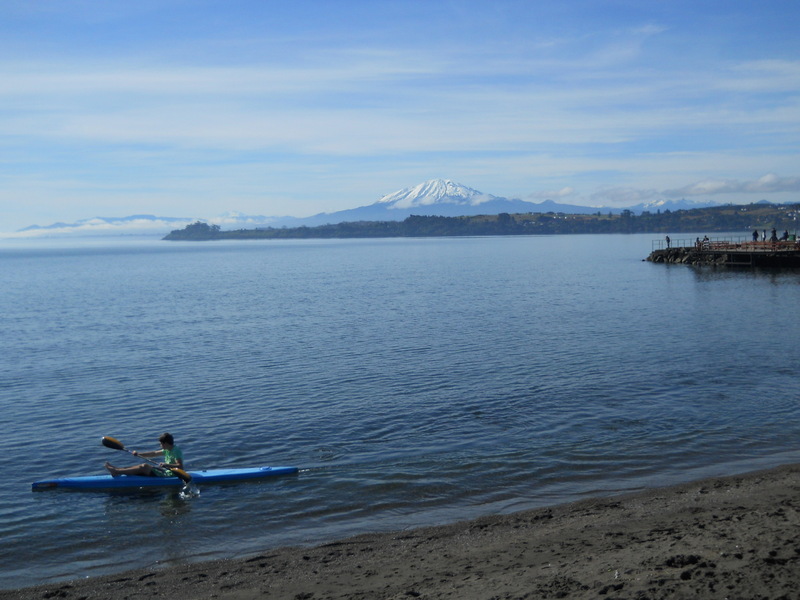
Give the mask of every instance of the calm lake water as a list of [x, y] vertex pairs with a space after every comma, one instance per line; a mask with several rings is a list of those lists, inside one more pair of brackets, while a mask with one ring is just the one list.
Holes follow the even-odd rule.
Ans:
[[[269, 547], [323, 542], [353, 534], [442, 523], [780, 464], [799, 460], [800, 272], [725, 271], [641, 262], [651, 252], [651, 235], [580, 236], [191, 243], [140, 241], [38, 243], [10, 242], [0, 247], [0, 312], [3, 316], [0, 385], [4, 484], [0, 490], [0, 589], [148, 566], [252, 554]], [[296, 464], [300, 474], [256, 483], [203, 487], [199, 497], [182, 499], [173, 492], [31, 492], [31, 481], [48, 477], [102, 473], [104, 460], [128, 465], [133, 457], [101, 446], [100, 436], [114, 436], [135, 450], [155, 449], [160, 432], [171, 431], [184, 451], [188, 469]]]

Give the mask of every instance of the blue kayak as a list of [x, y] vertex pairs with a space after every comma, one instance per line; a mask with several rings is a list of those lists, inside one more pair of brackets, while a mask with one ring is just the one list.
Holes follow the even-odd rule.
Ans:
[[[32, 491], [64, 488], [77, 489], [116, 489], [150, 487], [162, 487], [166, 486], [177, 487], [183, 487], [184, 483], [179, 477], [160, 477], [124, 475], [116, 477], [108, 475], [68, 477], [37, 481], [32, 484]], [[298, 467], [266, 467], [218, 469], [213, 469], [198, 471], [188, 471], [192, 479], [191, 484], [199, 484], [244, 481], [297, 473]]]

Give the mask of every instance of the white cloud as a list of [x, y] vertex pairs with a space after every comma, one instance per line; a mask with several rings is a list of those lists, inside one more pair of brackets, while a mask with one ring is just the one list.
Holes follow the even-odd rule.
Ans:
[[555, 200], [562, 201], [562, 202], [572, 198], [579, 197], [576, 191], [572, 186], [567, 186], [560, 189], [552, 191], [538, 191], [528, 194], [525, 199], [530, 201]]
[[666, 190], [662, 193], [667, 197], [701, 196], [728, 194], [769, 194], [785, 192], [800, 192], [800, 177], [780, 177], [771, 173], [750, 181], [743, 181], [728, 179], [720, 180], [708, 179], [696, 182], [677, 189]]
[[57, 224], [53, 226], [1, 234], [4, 239], [21, 239], [58, 237], [67, 235], [72, 236], [77, 234], [83, 236], [134, 235], [164, 235], [172, 230], [181, 228], [195, 221], [189, 220], [181, 222], [175, 221], [165, 221], [158, 219], [133, 219], [115, 222], [109, 222], [102, 219], [94, 218], [75, 223], [67, 224]]
[[[603, 68], [617, 51], [611, 41], [602, 49], [567, 59], [501, 55], [482, 58], [457, 46], [442, 54], [419, 50], [409, 55], [380, 48], [368, 56], [366, 49], [308, 54], [301, 65], [196, 66], [167, 67], [132, 63], [108, 65], [46, 63], [0, 66], [0, 106], [7, 108], [0, 120], [4, 132], [33, 139], [122, 144], [160, 144], [237, 150], [275, 148], [299, 152], [362, 155], [416, 151], [523, 150], [537, 144], [615, 144], [701, 130], [706, 140], [713, 140], [716, 131], [739, 127], [742, 135], [757, 135], [765, 130], [787, 135], [800, 129], [800, 106], [788, 100], [760, 101], [754, 110], [752, 95], [761, 98], [769, 82], [760, 77], [754, 84], [741, 84], [737, 71], [725, 73], [689, 72], [684, 68], [654, 71]], [[742, 62], [737, 69], [770, 75], [779, 87], [798, 86], [798, 63], [783, 61]], [[732, 85], [740, 85], [743, 97], [730, 97]], [[645, 26], [644, 31], [661, 32], [660, 26]], [[625, 62], [621, 56], [609, 62]]]
[[441, 72], [444, 67], [441, 63], [426, 56], [415, 57], [398, 53], [377, 51], [368, 56], [352, 52], [341, 54], [341, 60], [332, 64], [330, 53], [307, 64], [277, 66], [268, 64], [240, 66], [209, 66], [183, 65], [168, 67], [131, 62], [125, 63], [63, 63], [57, 60], [32, 63], [0, 62], [0, 73], [3, 81], [0, 97], [9, 98], [36, 96], [46, 102], [48, 95], [58, 101], [71, 96], [90, 98], [97, 95], [116, 94], [128, 96], [132, 102], [147, 96], [155, 98], [185, 98], [199, 95], [228, 96], [318, 93], [332, 93], [353, 90], [366, 85], [412, 77], [423, 77]]
[[640, 189], [621, 187], [611, 187], [601, 189], [590, 195], [591, 206], [607, 206], [616, 207], [633, 206], [641, 203], [645, 203], [661, 197], [661, 193], [653, 189]]
[[667, 31], [670, 29], [666, 26], [654, 23], [648, 23], [637, 27], [636, 27], [631, 30], [633, 34], [645, 36], [653, 36], [661, 34]]
[[784, 92], [800, 92], [800, 61], [768, 59], [767, 60], [747, 61], [735, 65], [731, 68], [729, 77], [721, 77], [713, 83], [717, 88], [730, 91], [743, 92], [749, 92], [760, 95], [769, 93]]

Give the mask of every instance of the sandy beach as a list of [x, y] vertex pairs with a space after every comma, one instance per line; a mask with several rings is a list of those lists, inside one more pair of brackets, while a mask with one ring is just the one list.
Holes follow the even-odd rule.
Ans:
[[430, 528], [361, 536], [309, 548], [282, 548], [244, 559], [215, 561], [161, 569], [130, 571], [113, 575], [0, 592], [0, 599], [26, 600], [48, 598], [130, 600], [157, 597], [236, 600], [270, 598], [298, 600], [451, 598], [455, 599], [644, 598], [787, 599], [800, 597], [800, 465], [790, 465], [766, 471], [704, 480], [622, 496], [586, 500], [570, 504]]

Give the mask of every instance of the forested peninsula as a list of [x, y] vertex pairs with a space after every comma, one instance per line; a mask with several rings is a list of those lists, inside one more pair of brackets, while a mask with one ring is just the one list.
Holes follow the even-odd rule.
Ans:
[[430, 216], [411, 216], [402, 221], [371, 221], [347, 222], [311, 227], [258, 228], [224, 231], [217, 225], [211, 225], [199, 221], [168, 234], [163, 240], [184, 241], [271, 239], [355, 238], [530, 235], [598, 233], [660, 233], [695, 232], [700, 233], [763, 230], [772, 230], [797, 232], [800, 203], [780, 205], [757, 203], [746, 205], [730, 205], [686, 210], [647, 212], [637, 215], [628, 210], [615, 214], [598, 212], [593, 214], [536, 213], [452, 217]]

